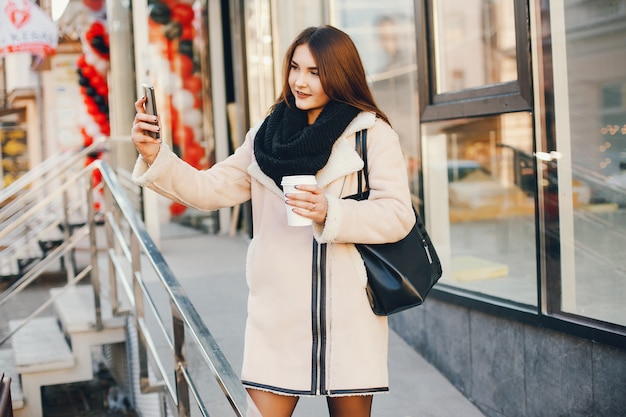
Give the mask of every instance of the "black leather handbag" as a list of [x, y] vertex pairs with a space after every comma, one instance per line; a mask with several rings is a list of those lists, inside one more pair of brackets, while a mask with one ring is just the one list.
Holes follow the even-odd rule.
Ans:
[[[377, 315], [385, 316], [411, 308], [422, 304], [432, 288], [442, 275], [441, 263], [424, 226], [414, 208], [415, 224], [407, 236], [398, 242], [382, 244], [354, 244], [364, 261], [368, 276], [367, 293], [373, 312]], [[358, 181], [360, 193], [346, 198], [359, 200], [367, 199], [369, 195], [369, 184], [366, 145], [367, 129], [356, 133], [356, 144], [357, 150], [364, 162], [364, 166]], [[363, 188], [362, 178], [365, 178], [365, 188]]]

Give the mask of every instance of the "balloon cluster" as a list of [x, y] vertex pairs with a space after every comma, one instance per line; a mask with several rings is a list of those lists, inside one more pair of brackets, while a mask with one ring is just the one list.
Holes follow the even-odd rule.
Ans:
[[[209, 161], [205, 147], [201, 143], [203, 135], [202, 124], [202, 79], [200, 75], [200, 64], [195, 60], [194, 41], [198, 32], [199, 11], [194, 10], [194, 0], [149, 0], [149, 38], [151, 46], [156, 52], [155, 67], [168, 72], [161, 78], [163, 82], [159, 85], [159, 91], [165, 98], [163, 106], [159, 103], [161, 116], [166, 110], [171, 126], [173, 150], [184, 160], [198, 169], [208, 168]], [[175, 203], [170, 206], [170, 213], [175, 216], [185, 213], [185, 206]]]
[[[109, 67], [109, 44], [108, 33], [105, 25], [101, 20], [95, 19], [88, 27], [81, 38], [82, 44], [82, 53], [77, 60], [76, 64], [81, 94], [85, 110], [81, 128], [81, 133], [83, 137], [83, 146], [87, 147], [91, 145], [96, 137], [110, 135], [108, 92], [107, 74]], [[102, 157], [101, 151], [87, 155], [86, 165]], [[101, 173], [95, 169], [93, 176], [94, 187], [101, 183]]]

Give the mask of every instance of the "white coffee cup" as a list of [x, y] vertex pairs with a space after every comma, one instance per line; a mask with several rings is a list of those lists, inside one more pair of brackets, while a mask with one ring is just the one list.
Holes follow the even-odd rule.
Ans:
[[[303, 191], [295, 189], [296, 185], [316, 185], [316, 180], [314, 175], [294, 175], [292, 176], [284, 176], [281, 181], [284, 193], [298, 193]], [[286, 209], [288, 224], [291, 226], [303, 226], [312, 225], [312, 219], [301, 216], [295, 213], [292, 206], [286, 205]]]

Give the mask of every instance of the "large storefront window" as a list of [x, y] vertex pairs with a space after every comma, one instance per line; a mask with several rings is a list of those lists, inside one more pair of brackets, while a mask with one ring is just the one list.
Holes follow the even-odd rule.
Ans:
[[517, 70], [514, 10], [513, 2], [509, 0], [484, 1], [480, 0], [466, 0], [462, 2], [455, 0], [433, 0], [434, 10], [433, 18], [436, 29], [435, 65], [437, 76], [436, 92], [441, 93], [517, 80]]
[[246, 61], [248, 84], [248, 95], [251, 125], [261, 121], [265, 117], [270, 106], [274, 104], [283, 86], [283, 64], [285, 51], [297, 34], [309, 26], [317, 26], [322, 24], [322, 8], [321, 0], [304, 1], [300, 0], [278, 0], [273, 2], [254, 0], [246, 0], [245, 5], [245, 14], [248, 18], [245, 23], [246, 41]]
[[354, 41], [362, 58], [374, 97], [379, 107], [387, 114], [394, 129], [398, 133], [406, 161], [414, 201], [417, 206], [420, 202], [419, 177], [420, 172], [418, 100], [417, 87], [417, 68], [414, 7], [413, 0], [390, 0], [383, 3], [378, 1], [346, 0], [341, 2], [332, 3], [331, 15], [334, 19], [331, 23], [346, 31]]
[[425, 184], [425, 209], [433, 237], [443, 259], [445, 273], [439, 283], [484, 295], [528, 305], [537, 304], [534, 187], [532, 119], [530, 113], [515, 113], [492, 117], [423, 124]]
[[[578, 1], [573, 2], [553, 1], [550, 5], [554, 73], [555, 121], [555, 151], [546, 156], [546, 164], [555, 163], [558, 180], [558, 212], [560, 247], [560, 276], [546, 278], [548, 287], [561, 287], [561, 297], [548, 306], [549, 311], [570, 313], [618, 325], [626, 325], [626, 212], [626, 42], [626, 3], [613, 1], [586, 2]], [[548, 188], [546, 201], [550, 201]]]

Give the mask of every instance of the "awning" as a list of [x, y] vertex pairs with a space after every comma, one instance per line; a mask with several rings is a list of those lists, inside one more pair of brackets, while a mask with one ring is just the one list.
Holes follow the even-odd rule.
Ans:
[[0, 57], [13, 52], [29, 52], [36, 55], [50, 55], [54, 53], [58, 43], [58, 30], [56, 25], [49, 16], [45, 13], [34, 3], [29, 0], [0, 0]]

